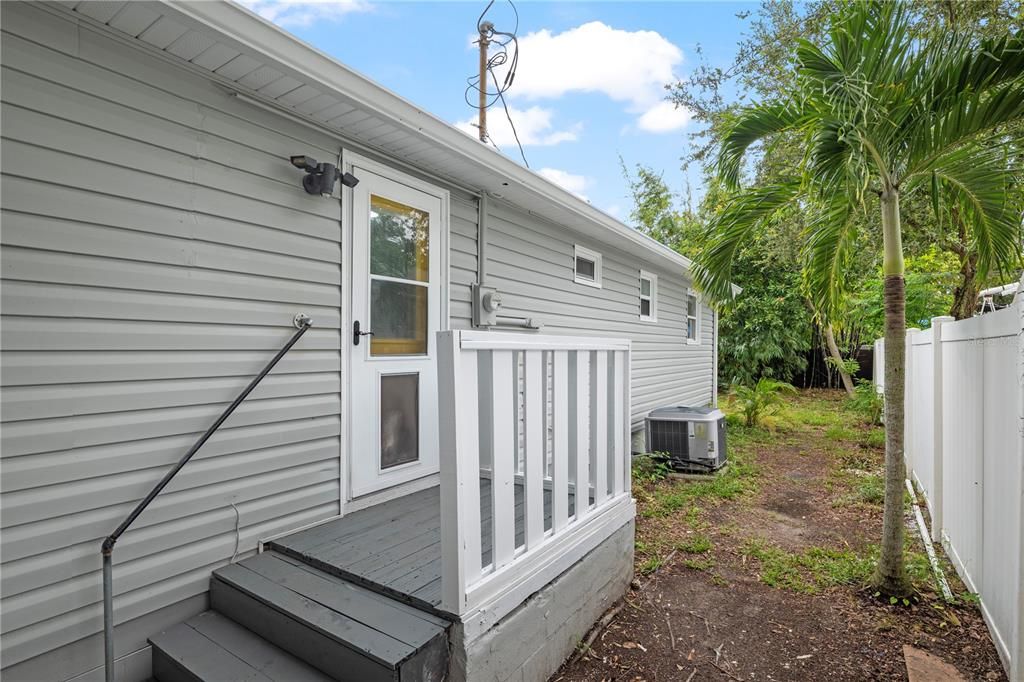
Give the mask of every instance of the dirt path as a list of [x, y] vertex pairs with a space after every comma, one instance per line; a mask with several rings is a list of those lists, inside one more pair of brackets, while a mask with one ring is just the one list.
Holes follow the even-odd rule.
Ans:
[[638, 500], [637, 577], [619, 612], [592, 644], [551, 679], [556, 680], [690, 680], [906, 680], [902, 646], [907, 643], [934, 654], [955, 666], [967, 680], [1006, 680], [999, 659], [976, 606], [950, 569], [947, 574], [959, 596], [958, 605], [945, 605], [937, 595], [914, 528], [908, 525], [908, 569], [921, 593], [920, 600], [909, 605], [881, 603], [861, 587], [870, 573], [881, 522], [881, 430], [864, 426], [845, 408], [838, 395], [825, 392], [803, 392], [774, 423], [775, 431], [730, 427], [730, 470], [712, 482], [693, 483], [664, 479], [657, 469], [635, 474], [634, 493]]

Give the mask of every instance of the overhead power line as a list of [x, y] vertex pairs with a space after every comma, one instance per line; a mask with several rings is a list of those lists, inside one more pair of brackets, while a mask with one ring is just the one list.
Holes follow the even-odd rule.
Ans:
[[[500, 101], [525, 165], [530, 168], [527, 160], [504, 95], [511, 87], [514, 82], [518, 65], [519, 51], [517, 36], [519, 21], [518, 12], [512, 0], [507, 0], [515, 15], [515, 24], [511, 32], [498, 30], [492, 22], [484, 20], [496, 1], [491, 0], [477, 20], [478, 42], [481, 57], [479, 73], [467, 78], [467, 86], [464, 95], [467, 105], [478, 110], [478, 126], [481, 141], [489, 142], [498, 149], [489, 133], [486, 122], [486, 111]], [[504, 78], [499, 80], [494, 69], [508, 64]], [[477, 103], [472, 102], [469, 95], [474, 90], [477, 94]], [[489, 55], [488, 50], [492, 45], [497, 47], [496, 51]], [[488, 87], [488, 75], [494, 85], [493, 89]]]

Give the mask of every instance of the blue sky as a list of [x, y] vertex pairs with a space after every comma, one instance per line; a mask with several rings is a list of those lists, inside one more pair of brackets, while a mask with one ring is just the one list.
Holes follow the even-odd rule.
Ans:
[[[631, 200], [617, 159], [621, 155], [629, 167], [641, 162], [662, 172], [672, 190], [683, 193], [686, 180], [679, 160], [687, 152], [688, 134], [697, 128], [687, 114], [663, 102], [665, 82], [686, 76], [697, 60], [696, 48], [699, 43], [709, 64], [727, 66], [749, 21], [736, 18], [739, 11], [757, 11], [755, 2], [590, 2], [556, 3], [518, 1], [520, 52], [518, 76], [506, 95], [530, 167], [627, 222]], [[474, 135], [475, 110], [465, 103], [466, 78], [477, 70], [475, 24], [487, 2], [374, 2], [370, 0], [346, 0], [342, 2], [303, 2], [299, 0], [249, 0], [246, 4], [289, 31], [407, 99]], [[520, 157], [499, 104], [487, 114], [493, 139], [505, 154], [519, 161]], [[499, 30], [512, 31], [515, 20], [507, 0], [497, 0], [487, 16]], [[696, 168], [689, 173], [695, 199], [701, 194]]]

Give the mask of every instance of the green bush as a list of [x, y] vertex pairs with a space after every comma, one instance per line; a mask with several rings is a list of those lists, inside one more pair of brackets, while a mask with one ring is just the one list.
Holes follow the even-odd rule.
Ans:
[[762, 376], [752, 387], [734, 383], [730, 390], [734, 405], [738, 408], [744, 419], [744, 424], [749, 427], [754, 427], [760, 424], [763, 417], [776, 413], [783, 403], [783, 394], [796, 394], [796, 389], [791, 384]]
[[632, 464], [632, 477], [634, 482], [639, 483], [655, 483], [665, 479], [672, 470], [667, 460], [667, 456], [654, 454], [643, 454], [633, 457]]
[[848, 399], [848, 406], [863, 417], [864, 421], [870, 424], [880, 424], [884, 402], [882, 394], [878, 393], [873, 383], [861, 378], [857, 383], [854, 395]]

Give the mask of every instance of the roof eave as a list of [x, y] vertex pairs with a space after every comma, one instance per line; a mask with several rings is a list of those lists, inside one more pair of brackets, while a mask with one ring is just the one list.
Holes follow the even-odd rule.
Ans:
[[[626, 239], [662, 260], [664, 265], [678, 267], [690, 273], [691, 260], [610, 216], [564, 189], [479, 142], [445, 122], [245, 8], [233, 2], [175, 2], [160, 0], [163, 4], [179, 14], [252, 50], [265, 54], [304, 78], [316, 81], [321, 87], [356, 98], [380, 117], [447, 148], [468, 162], [497, 173], [521, 185], [534, 194]], [[481, 187], [480, 191], [499, 191], [500, 187]]]

